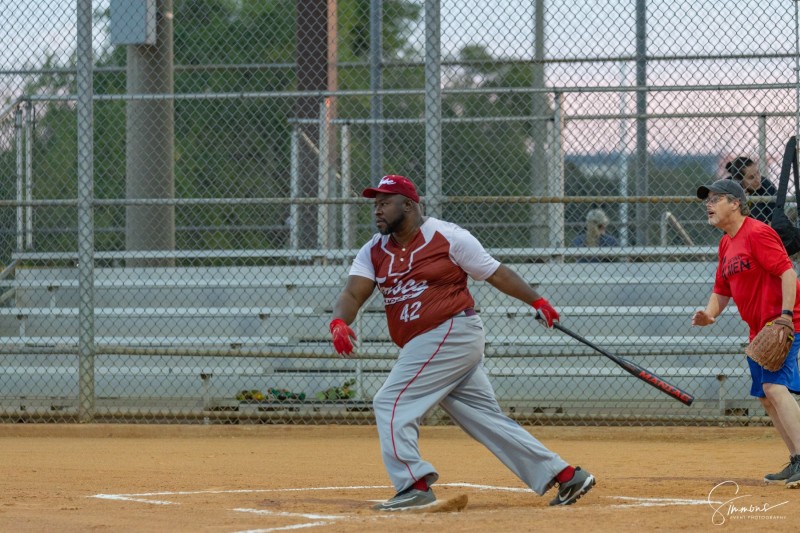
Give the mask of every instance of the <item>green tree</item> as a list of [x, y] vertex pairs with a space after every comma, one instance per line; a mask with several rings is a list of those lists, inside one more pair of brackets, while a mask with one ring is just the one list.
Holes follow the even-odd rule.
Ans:
[[[259, 98], [176, 99], [175, 107], [175, 176], [177, 197], [281, 197], [289, 195], [289, 143], [293, 101], [289, 98], [267, 97]], [[295, 89], [295, 2], [283, 0], [174, 0], [175, 93], [187, 94], [273, 93]], [[177, 246], [183, 248], [283, 247], [288, 236], [282, 229], [288, 210], [285, 206], [206, 206], [176, 208]], [[75, 108], [72, 102], [53, 102], [38, 110], [34, 152], [35, 198], [75, 198], [77, 181]], [[121, 101], [98, 101], [95, 106], [95, 195], [99, 198], [125, 198], [125, 103]], [[369, 0], [339, 0], [339, 62], [364, 61], [369, 39]], [[408, 40], [409, 24], [420, 16], [420, 6], [409, 0], [384, 1], [384, 57], [389, 59], [413, 53]], [[48, 208], [37, 211], [37, 226], [50, 228], [36, 234], [38, 250], [75, 250], [75, 208]], [[125, 94], [126, 46], [109, 47], [98, 57], [94, 85], [96, 94]], [[95, 210], [97, 249], [123, 249], [124, 245], [124, 207], [105, 207]], [[26, 88], [25, 93], [75, 94], [74, 76], [43, 74]], [[368, 67], [340, 69], [340, 88], [368, 88]], [[341, 112], [362, 115], [370, 99], [362, 98], [341, 102]], [[353, 161], [366, 161], [367, 143], [354, 143]], [[14, 158], [13, 150], [4, 150], [0, 158]], [[75, 67], [50, 63], [44, 67]]]
[[[444, 169], [445, 194], [505, 196], [528, 196], [532, 194], [534, 166], [532, 144], [543, 139], [533, 139], [533, 122], [518, 118], [531, 115], [534, 103], [530, 94], [518, 94], [501, 91], [494, 93], [483, 91], [474, 93], [459, 92], [447, 95], [443, 100], [443, 116], [463, 121], [450, 123], [443, 130], [443, 157], [447, 162]], [[453, 88], [479, 88], [532, 87], [533, 72], [530, 65], [501, 62], [481, 46], [466, 46], [458, 54], [460, 67], [449, 71], [449, 86]], [[480, 237], [499, 246], [526, 246], [530, 244], [529, 224], [533, 210], [546, 209], [545, 205], [521, 205], [453, 206], [448, 209], [448, 215], [459, 220], [486, 220], [485, 228], [472, 228]], [[481, 117], [492, 118], [484, 122], [473, 122], [467, 120]]]

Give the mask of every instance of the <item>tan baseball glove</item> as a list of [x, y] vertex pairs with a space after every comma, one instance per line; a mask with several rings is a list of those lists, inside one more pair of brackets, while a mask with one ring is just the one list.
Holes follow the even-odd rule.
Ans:
[[781, 368], [794, 340], [794, 328], [792, 318], [781, 316], [767, 323], [748, 346], [745, 350], [746, 355], [752, 359], [765, 369], [769, 371], [774, 372]]

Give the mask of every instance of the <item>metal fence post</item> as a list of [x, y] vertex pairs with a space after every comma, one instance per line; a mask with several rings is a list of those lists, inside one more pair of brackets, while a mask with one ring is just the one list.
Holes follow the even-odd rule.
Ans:
[[[319, 167], [318, 200], [329, 200], [330, 194], [329, 133], [330, 123], [329, 110], [330, 102], [330, 98], [323, 98], [320, 103], [319, 130], [319, 152], [318, 163]], [[317, 207], [317, 247], [320, 249], [327, 249], [330, 245], [330, 228], [329, 205], [321, 202]]]
[[[341, 145], [340, 149], [341, 165], [341, 199], [347, 199], [351, 197], [351, 186], [350, 145], [350, 130], [349, 125], [345, 124], [341, 128]], [[352, 247], [353, 236], [354, 232], [352, 226], [352, 205], [349, 203], [342, 203], [341, 219], [342, 223], [341, 234], [341, 248], [348, 249]]]
[[377, 186], [378, 182], [383, 174], [383, 125], [380, 121], [383, 117], [383, 96], [379, 93], [382, 89], [382, 53], [383, 45], [382, 32], [383, 0], [371, 0], [370, 5], [370, 89], [372, 93], [371, 99], [370, 116], [373, 121], [370, 125], [370, 166], [371, 172], [370, 181], [373, 186]]
[[[25, 106], [25, 198], [29, 203], [33, 198], [33, 103], [27, 102]], [[26, 206], [25, 227], [25, 246], [29, 249], [33, 247], [33, 206], [29, 204]]]
[[425, 178], [426, 214], [435, 217], [442, 217], [441, 199], [442, 193], [442, 108], [441, 79], [441, 38], [440, 0], [425, 0], [425, 65], [424, 69], [425, 105], [425, 162], [426, 174]]
[[[545, 71], [546, 52], [545, 47], [545, 0], [534, 0], [533, 47], [534, 60], [531, 66], [533, 94], [531, 100], [531, 111], [534, 117], [531, 123], [530, 187], [529, 192], [532, 196], [544, 195], [549, 188], [551, 165], [547, 146], [552, 114], [548, 100], [548, 94], [542, 91], [546, 88]], [[529, 242], [531, 246], [542, 246], [549, 242], [549, 209], [542, 209], [542, 205], [532, 204], [530, 208], [530, 237]]]
[[78, 225], [79, 334], [79, 419], [82, 423], [91, 421], [94, 415], [95, 404], [94, 371], [94, 268], [93, 165], [93, 91], [92, 4], [91, 0], [78, 0], [77, 19], [77, 105]]
[[[300, 196], [299, 175], [299, 159], [300, 155], [299, 146], [299, 125], [293, 124], [291, 128], [290, 139], [290, 189], [289, 194], [291, 200], [295, 200]], [[299, 231], [298, 224], [299, 206], [295, 203], [291, 203], [289, 209], [289, 218], [288, 222], [290, 235], [290, 239], [289, 248], [296, 251], [299, 247]]]
[[[646, 0], [636, 0], [636, 116], [636, 179], [635, 188], [637, 196], [645, 196], [649, 194], [648, 171], [648, 141], [647, 100], [648, 96], [647, 87], [647, 25]], [[649, 214], [649, 205], [641, 203], [636, 205], [636, 245], [642, 246], [648, 244]]]
[[761, 176], [767, 176], [767, 154], [766, 149], [767, 137], [766, 126], [767, 116], [762, 114], [758, 118], [758, 168]]
[[[618, 166], [619, 196], [624, 197], [629, 196], [629, 185], [628, 181], [629, 165], [628, 140], [628, 121], [624, 118], [620, 118], [619, 123], [619, 156]], [[629, 242], [629, 205], [626, 203], [620, 203], [618, 210], [619, 214], [619, 241], [622, 246], [628, 246]], [[624, 89], [620, 91], [619, 112], [621, 117], [626, 113], [628, 105], [628, 94]], [[627, 65], [624, 61], [620, 67], [620, 86], [627, 85]]]
[[24, 208], [22, 204], [24, 197], [24, 171], [23, 156], [24, 150], [22, 128], [22, 111], [19, 106], [15, 111], [15, 119], [14, 126], [15, 130], [16, 152], [16, 199], [17, 203], [16, 212], [16, 250], [21, 251], [24, 246]]
[[[550, 134], [547, 160], [550, 166], [547, 184], [549, 197], [564, 197], [564, 162], [563, 139], [563, 94], [556, 92], [554, 96], [554, 111]], [[558, 247], [564, 246], [564, 203], [551, 203], [549, 207], [549, 246]]]
[[[795, 15], [794, 19], [795, 25], [795, 94], [796, 98], [795, 121], [795, 136], [800, 139], [800, 1], [795, 0]], [[800, 143], [798, 143], [797, 150], [799, 156], [800, 154]], [[800, 206], [798, 206], [798, 210], [800, 211]]]

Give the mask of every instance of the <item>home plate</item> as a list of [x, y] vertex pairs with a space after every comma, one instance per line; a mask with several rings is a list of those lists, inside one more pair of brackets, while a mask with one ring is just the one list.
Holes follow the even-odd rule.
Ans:
[[414, 513], [434, 513], [455, 512], [459, 512], [466, 508], [468, 503], [468, 498], [467, 494], [461, 494], [445, 499], [438, 500], [431, 505], [419, 509], [409, 510]]

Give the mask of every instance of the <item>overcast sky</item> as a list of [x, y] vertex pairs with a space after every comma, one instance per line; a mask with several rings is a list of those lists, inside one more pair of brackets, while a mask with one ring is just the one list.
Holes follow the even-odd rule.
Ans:
[[[654, 56], [677, 55], [789, 54], [796, 49], [795, 1], [784, 0], [647, 0], [648, 55]], [[566, 59], [631, 56], [635, 53], [635, 0], [545, 0], [546, 56]], [[466, 45], [482, 45], [497, 57], [532, 58], [535, 0], [441, 0], [442, 40], [443, 53], [453, 56]], [[0, 72], [38, 65], [50, 54], [64, 65], [75, 48], [75, 0], [0, 0]], [[776, 58], [767, 60], [669, 61], [655, 60], [648, 63], [648, 83], [652, 85], [689, 85], [794, 83], [794, 59]], [[649, 101], [651, 112], [682, 112], [748, 110], [755, 112], [794, 111], [796, 101], [792, 90], [777, 94], [740, 94], [678, 93], [655, 95]], [[632, 86], [635, 82], [634, 64], [614, 62], [575, 62], [547, 66], [546, 74], [548, 86]], [[572, 95], [567, 102], [572, 114], [615, 113], [622, 107], [628, 112], [635, 112], [634, 97], [614, 94]], [[695, 148], [725, 150], [732, 143], [728, 131], [735, 121], [723, 119], [697, 136]], [[19, 94], [22, 82], [19, 77], [0, 73], [0, 93]], [[676, 150], [683, 143], [680, 139], [651, 130], [653, 145]], [[418, 49], [424, 50], [424, 26], [422, 21], [413, 29], [412, 40]], [[94, 25], [95, 47], [98, 52], [107, 44], [104, 26]], [[732, 149], [739, 151], [752, 145], [754, 137], [746, 136]], [[106, 9], [110, 0], [95, 0], [92, 7], [97, 12]], [[773, 120], [779, 138], [787, 128], [786, 121]], [[618, 135], [606, 135], [605, 147], [613, 150]], [[748, 120], [747, 129], [754, 130], [755, 120]], [[607, 123], [603, 127], [613, 129], [620, 127]], [[421, 6], [425, 0], [414, 0]]]

